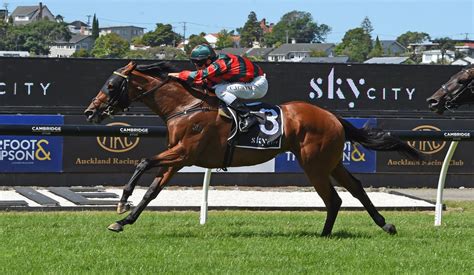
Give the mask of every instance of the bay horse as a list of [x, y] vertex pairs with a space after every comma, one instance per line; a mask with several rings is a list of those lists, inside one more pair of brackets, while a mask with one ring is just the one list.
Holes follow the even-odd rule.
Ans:
[[[132, 62], [112, 74], [84, 112], [89, 122], [99, 123], [104, 119], [128, 107], [132, 102], [141, 101], [166, 122], [168, 133], [168, 149], [160, 153], [142, 160], [137, 166], [131, 178], [124, 188], [117, 210], [120, 214], [128, 211], [130, 207], [127, 201], [141, 175], [152, 167], [159, 167], [159, 171], [139, 204], [124, 218], [110, 225], [108, 229], [117, 232], [122, 231], [125, 225], [133, 224], [150, 201], [156, 197], [173, 175], [183, 167], [194, 165], [207, 168], [221, 168], [224, 160], [228, 136], [232, 126], [231, 121], [218, 114], [219, 101], [215, 96], [196, 89], [177, 79], [169, 77], [167, 73], [177, 71], [168, 63], [164, 62], [148, 65], [141, 65]], [[396, 234], [395, 225], [385, 222], [385, 218], [378, 212], [364, 190], [360, 181], [350, 174], [342, 164], [342, 156], [345, 139], [358, 143], [369, 149], [385, 151], [398, 151], [414, 158], [420, 157], [417, 151], [398, 139], [379, 130], [366, 127], [358, 129], [347, 121], [323, 109], [304, 102], [291, 102], [280, 105], [285, 123], [281, 149], [255, 150], [244, 148], [235, 148], [231, 166], [249, 166], [269, 161], [278, 154], [287, 151], [293, 152], [311, 183], [326, 205], [327, 213], [322, 235], [326, 236], [330, 234], [342, 202], [330, 180], [330, 176], [359, 200], [377, 225], [390, 234]]]
[[444, 110], [450, 110], [455, 109], [462, 105], [474, 103], [474, 65], [470, 65], [459, 72], [455, 74], [444, 84], [431, 96], [427, 100], [430, 110], [439, 114], [443, 114]]

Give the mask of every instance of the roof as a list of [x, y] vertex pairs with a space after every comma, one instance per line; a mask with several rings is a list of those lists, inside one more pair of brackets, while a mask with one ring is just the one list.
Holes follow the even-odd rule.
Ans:
[[363, 62], [366, 64], [401, 64], [409, 59], [409, 57], [374, 57]]
[[103, 27], [99, 28], [100, 30], [113, 29], [126, 28], [130, 28], [145, 29], [145, 28], [134, 26], [128, 25], [130, 26], [117, 26]]
[[82, 27], [88, 27], [90, 26], [85, 23], [81, 21], [75, 20], [77, 21], [74, 21], [68, 24], [69, 25], [73, 26], [77, 29], [80, 29]]
[[68, 41], [62, 40], [58, 40], [54, 42], [57, 44], [76, 44], [85, 39], [89, 37], [91, 37], [91, 35], [73, 34], [71, 34], [71, 39]]
[[286, 43], [288, 44], [283, 44], [270, 53], [269, 55], [286, 55], [291, 52], [311, 52], [312, 50], [321, 51], [325, 52], [326, 51], [334, 47], [336, 45], [332, 43], [298, 43], [292, 44]]
[[306, 57], [301, 60], [301, 62], [310, 63], [347, 63], [349, 59], [349, 57], [347, 56], [337, 56], [335, 57]]
[[474, 58], [468, 57], [465, 57], [458, 59], [451, 63], [451, 65], [467, 65], [474, 64]]
[[274, 50], [274, 48], [252, 48], [248, 50], [246, 54], [248, 56], [262, 57], [266, 56]]
[[[39, 8], [39, 6], [19, 6], [15, 8], [11, 15], [12, 17], [19, 16], [25, 16], [34, 14]], [[43, 8], [45, 7], [44, 5]]]
[[216, 52], [221, 53], [227, 53], [237, 55], [243, 55], [247, 53], [250, 49], [251, 48], [224, 48], [221, 50]]

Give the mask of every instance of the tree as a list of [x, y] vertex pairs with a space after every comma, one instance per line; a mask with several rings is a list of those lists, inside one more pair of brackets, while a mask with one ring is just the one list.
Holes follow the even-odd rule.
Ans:
[[405, 33], [396, 38], [396, 41], [403, 45], [404, 46], [408, 48], [409, 44], [416, 43], [422, 43], [422, 42], [431, 40], [430, 35], [426, 33], [422, 32], [413, 32], [409, 31]]
[[218, 37], [216, 44], [216, 48], [219, 49], [221, 49], [231, 47], [233, 46], [233, 41], [231, 33], [230, 33], [226, 30], [224, 29], [219, 32]]
[[28, 51], [37, 55], [49, 55], [49, 48], [55, 41], [60, 40], [68, 41], [71, 37], [71, 35], [65, 23], [58, 23], [53, 21], [41, 20], [32, 23], [20, 26], [7, 26], [4, 30], [6, 36], [2, 40], [2, 47], [6, 50], [15, 50]]
[[90, 57], [90, 53], [86, 49], [82, 48], [78, 50], [72, 54], [72, 57], [83, 58]]
[[168, 24], [157, 23], [155, 30], [147, 33], [143, 35], [142, 39], [141, 39], [144, 45], [155, 47], [157, 46], [168, 45], [173, 46], [180, 42], [180, 35], [174, 32], [172, 28], [172, 25]]
[[371, 34], [374, 29], [370, 20], [367, 16], [366, 16], [362, 22], [361, 24], [361, 28], [364, 29], [364, 30], [367, 34], [371, 35]]
[[359, 27], [359, 28], [352, 29], [346, 32], [343, 39], [341, 43], [336, 46], [335, 52], [340, 55], [345, 55], [349, 56], [350, 60], [356, 62], [363, 62], [367, 57], [372, 48], [372, 41], [370, 36], [363, 28]]
[[312, 49], [310, 52], [310, 57], [327, 57], [327, 53], [324, 51], [319, 51], [315, 49]]
[[124, 57], [127, 53], [129, 49], [129, 43], [118, 35], [114, 33], [109, 34], [98, 37], [91, 52], [94, 57], [101, 58], [120, 58]]
[[331, 30], [329, 26], [322, 24], [318, 25], [313, 19], [311, 14], [307, 12], [297, 11], [293, 11], [285, 14], [281, 19], [273, 28], [272, 33], [266, 34], [265, 37], [265, 43], [269, 46], [275, 45], [277, 43], [287, 43], [291, 39], [295, 39], [299, 43], [324, 42], [327, 35]]
[[186, 44], [185, 47], [185, 52], [188, 54], [190, 54], [193, 48], [201, 44], [206, 44], [208, 43], [206, 39], [204, 38], [205, 34], [204, 33], [200, 33], [202, 34], [196, 35], [194, 34], [189, 37], [187, 46]]
[[375, 44], [373, 48], [370, 53], [369, 52], [368, 58], [376, 57], [380, 57], [384, 55], [384, 52], [378, 36], [377, 35], [375, 42]]
[[433, 42], [438, 43], [441, 53], [441, 58], [440, 63], [443, 64], [447, 64], [447, 60], [445, 60], [445, 56], [447, 51], [450, 50], [454, 51], [455, 49], [455, 42], [451, 39], [447, 37], [443, 37], [445, 38], [438, 38], [433, 40]]
[[99, 36], [99, 23], [98, 19], [94, 13], [92, 25], [92, 33], [91, 35], [94, 40], [96, 40]]
[[187, 55], [181, 50], [174, 47], [168, 46], [161, 46], [159, 47], [155, 47], [144, 50], [137, 50], [129, 51], [126, 56], [127, 59], [155, 59], [176, 60], [184, 60], [188, 59]]
[[263, 31], [261, 28], [256, 15], [253, 11], [248, 15], [248, 19], [242, 29], [240, 29], [240, 43], [242, 47], [252, 47], [254, 41], [260, 42], [263, 37]]

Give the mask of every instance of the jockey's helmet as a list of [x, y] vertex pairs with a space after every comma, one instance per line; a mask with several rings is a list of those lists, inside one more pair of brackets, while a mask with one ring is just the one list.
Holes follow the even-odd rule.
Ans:
[[215, 60], [217, 56], [215, 51], [213, 50], [211, 46], [204, 44], [202, 44], [197, 46], [192, 50], [190, 58], [192, 61], [196, 61], [205, 60], [209, 59], [213, 61]]

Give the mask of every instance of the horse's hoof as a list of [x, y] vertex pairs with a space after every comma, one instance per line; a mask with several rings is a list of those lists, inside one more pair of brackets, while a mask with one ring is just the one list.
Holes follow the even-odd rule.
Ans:
[[117, 212], [118, 214], [122, 214], [130, 210], [130, 203], [126, 202], [126, 203], [119, 202], [117, 206]]
[[112, 224], [107, 227], [107, 229], [108, 229], [115, 232], [119, 232], [123, 231], [123, 226], [116, 222]]
[[394, 225], [392, 224], [386, 223], [388, 224], [386, 224], [382, 227], [384, 231], [392, 235], [393, 235], [397, 233], [397, 231]]

